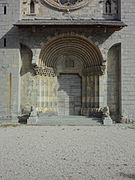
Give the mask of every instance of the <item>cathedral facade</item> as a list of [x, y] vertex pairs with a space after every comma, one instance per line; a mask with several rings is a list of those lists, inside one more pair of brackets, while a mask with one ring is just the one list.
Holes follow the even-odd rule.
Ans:
[[131, 121], [135, 120], [135, 40], [134, 42], [135, 35], [134, 31], [135, 23], [135, 0], [45, 0], [1, 0], [0, 3], [0, 92], [0, 120], [3, 121], [19, 122], [18, 117], [25, 115], [29, 116], [33, 110], [38, 114], [42, 113], [46, 116], [73, 116], [102, 117], [104, 108], [108, 109], [110, 117], [114, 122]]

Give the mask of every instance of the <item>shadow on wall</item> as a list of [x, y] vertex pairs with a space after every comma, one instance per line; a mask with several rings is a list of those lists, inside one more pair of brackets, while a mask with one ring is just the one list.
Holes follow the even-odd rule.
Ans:
[[0, 93], [0, 114], [4, 120], [5, 119], [11, 120], [13, 116], [13, 114], [17, 114], [18, 112], [18, 107], [17, 103], [18, 93], [17, 89], [18, 81], [16, 75], [18, 72], [18, 67], [19, 62], [18, 55], [19, 46], [18, 41], [18, 28], [16, 27], [12, 27], [5, 35], [4, 33], [5, 29], [9, 27], [5, 25], [6, 26], [1, 26], [0, 35], [1, 36], [0, 39]]
[[[27, 66], [32, 68], [32, 63], [31, 65], [33, 55], [31, 49], [31, 48], [35, 46], [35, 44], [41, 48], [41, 40], [46, 43], [48, 35], [50, 38], [50, 36], [54, 37], [57, 29], [59, 35], [60, 34], [73, 33], [82, 35], [82, 31], [85, 37], [90, 37], [93, 42], [98, 42], [98, 46], [99, 45], [105, 42], [108, 38], [110, 36], [114, 33], [114, 30], [107, 30], [105, 33], [104, 28], [103, 28], [99, 30], [95, 31], [95, 29], [83, 29], [85, 28], [79, 29], [73, 29], [75, 28], [67, 29], [62, 28], [56, 29], [49, 29], [49, 27], [46, 27], [45, 29], [41, 27], [40, 28], [36, 27], [34, 33], [32, 27], [25, 27], [19, 28], [15, 26], [14, 26], [5, 34], [0, 38], [0, 49], [3, 50], [3, 58], [5, 54], [5, 56], [0, 64], [0, 71], [4, 71], [7, 70], [8, 72], [11, 67], [8, 63], [4, 63], [6, 56], [7, 55], [6, 50], [19, 49], [20, 49], [21, 55], [22, 57], [22, 65], [20, 74], [21, 76], [26, 73], [30, 71], [29, 70], [23, 67], [27, 64]], [[18, 63], [19, 59], [16, 59], [18, 65]], [[31, 35], [30, 39], [27, 38]], [[23, 54], [24, 52], [25, 56], [23, 56]], [[24, 62], [23, 60], [24, 58], [25, 60]], [[46, 34], [46, 36], [43, 35]]]
[[60, 115], [80, 115], [81, 111], [81, 94], [82, 88], [81, 77], [77, 74], [60, 74], [59, 78], [58, 79], [59, 86], [58, 91], [58, 107]]
[[25, 45], [21, 44], [20, 47], [21, 58], [22, 64], [20, 74], [22, 76], [27, 73], [29, 72], [33, 74], [34, 74], [34, 72], [32, 62], [32, 58], [33, 54], [30, 48]]
[[[12, 63], [13, 59], [14, 56], [12, 56], [12, 52], [10, 51], [11, 52], [7, 52], [7, 50], [12, 49], [19, 49], [18, 40], [18, 29], [17, 27], [13, 27], [5, 34], [3, 34], [3, 35], [0, 39], [0, 48], [1, 52], [0, 57], [0, 71], [4, 71], [5, 73], [7, 70], [7, 73], [11, 72], [12, 67], [9, 65]], [[9, 55], [9, 53], [11, 57], [10, 58], [9, 60]], [[7, 58], [8, 56], [8, 59], [5, 58]], [[6, 61], [8, 60], [9, 62]], [[2, 30], [1, 33], [2, 34]], [[13, 53], [14, 55], [14, 52]]]
[[[56, 32], [56, 29], [49, 29], [49, 27], [48, 27], [44, 29], [41, 27], [36, 27], [34, 32], [32, 31], [32, 27], [26, 28], [28, 27], [23, 27], [22, 29], [15, 26], [14, 25], [7, 33], [2, 35], [0, 39], [0, 47], [2, 55], [0, 59], [0, 72], [5, 75], [6, 73], [11, 79], [10, 72], [14, 73], [13, 74], [12, 77], [12, 85], [10, 82], [8, 87], [12, 86], [15, 90], [11, 89], [11, 90], [8, 95], [5, 93], [5, 100], [9, 94], [15, 97], [14, 99], [10, 97], [9, 101], [8, 104], [9, 108], [9, 112], [11, 112], [13, 107], [14, 106], [16, 110], [18, 106], [17, 103], [18, 100], [16, 100], [18, 96], [18, 81], [19, 77], [16, 77], [20, 75], [22, 79], [21, 80], [21, 96], [22, 102], [27, 103], [25, 108], [28, 104], [29, 110], [30, 108], [29, 104], [32, 104], [32, 100], [30, 98], [32, 95], [33, 86], [32, 88], [33, 76], [32, 78], [34, 71], [33, 72], [32, 58], [33, 54], [32, 53], [31, 48], [35, 47], [35, 43], [36, 44], [36, 48], [41, 48], [41, 42], [47, 41], [47, 37], [49, 36], [54, 37]], [[90, 37], [93, 42], [98, 42], [98, 45], [102, 44], [113, 32], [114, 34], [114, 30], [107, 30], [107, 32], [104, 31], [104, 28], [99, 30], [95, 31], [95, 29], [74, 29], [72, 28], [68, 29], [60, 28], [62, 29], [57, 29], [58, 33], [58, 34], [69, 33], [73, 33], [82, 35], [82, 34], [86, 37]], [[21, 60], [19, 63], [19, 51], [17, 53], [16, 50], [19, 50], [20, 48]], [[21, 66], [20, 74], [18, 74], [19, 67], [20, 62]], [[5, 91], [6, 92], [7, 87], [4, 83], [2, 86], [5, 87]], [[16, 108], [13, 104], [14, 101], [16, 105]], [[28, 96], [26, 96], [26, 91], [28, 94]], [[24, 45], [27, 44], [28, 46]], [[31, 35], [30, 37], [28, 36]]]
[[[93, 42], [98, 42], [99, 45], [105, 42], [108, 38], [110, 36], [116, 31], [112, 29], [103, 28], [101, 27], [96, 29], [80, 28], [76, 28], [76, 29], [71, 27], [69, 30], [69, 28], [67, 29], [61, 27], [61, 29], [56, 27], [53, 29], [54, 28], [49, 28], [49, 26], [48, 26], [45, 28], [41, 26], [39, 27], [35, 27], [33, 32], [33, 28], [31, 27], [23, 26], [25, 27], [18, 28], [17, 26], [13, 26], [5, 35], [4, 33], [0, 39], [0, 49], [13, 49], [18, 47], [19, 48], [20, 43], [26, 44], [30, 47], [35, 46], [34, 41], [35, 39], [35, 43], [40, 47], [41, 40], [43, 40], [43, 42], [46, 42], [48, 35], [50, 38], [55, 36], [57, 30], [57, 34], [61, 34], [72, 33], [83, 35], [87, 37], [90, 37]], [[47, 34], [46, 35], [46, 36], [43, 35]], [[40, 41], [39, 42], [39, 43], [36, 42]]]
[[12, 27], [5, 35], [4, 33], [0, 39], [0, 49], [15, 49], [19, 47], [18, 40], [18, 36], [19, 38], [18, 33], [19, 33], [18, 28], [14, 26], [15, 27]]

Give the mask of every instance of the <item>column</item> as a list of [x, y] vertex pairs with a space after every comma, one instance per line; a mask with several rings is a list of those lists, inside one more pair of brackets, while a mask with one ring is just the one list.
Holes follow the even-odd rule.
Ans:
[[82, 107], [81, 114], [83, 115], [87, 114], [84, 112], [86, 111], [87, 103], [87, 76], [82, 76]]
[[94, 77], [95, 81], [94, 79], [95, 85], [95, 92], [94, 90], [95, 94], [95, 101], [94, 99], [95, 104], [94, 107], [97, 108], [99, 107], [99, 76], [95, 75]]
[[99, 76], [99, 107], [106, 107], [107, 105], [107, 72], [104, 73], [106, 74]]

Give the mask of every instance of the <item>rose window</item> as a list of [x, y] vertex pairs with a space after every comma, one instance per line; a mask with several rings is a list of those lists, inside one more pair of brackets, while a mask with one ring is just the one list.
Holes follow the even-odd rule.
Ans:
[[45, 2], [46, 3], [51, 6], [58, 9], [59, 10], [74, 10], [82, 7], [88, 3], [88, 0], [44, 0]]

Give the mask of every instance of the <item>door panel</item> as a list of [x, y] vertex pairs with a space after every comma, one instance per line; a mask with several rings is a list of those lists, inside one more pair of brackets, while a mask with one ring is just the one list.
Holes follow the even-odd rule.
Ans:
[[59, 86], [58, 91], [58, 114], [61, 115], [79, 115], [81, 110], [81, 77], [77, 74], [61, 74], [58, 79]]

